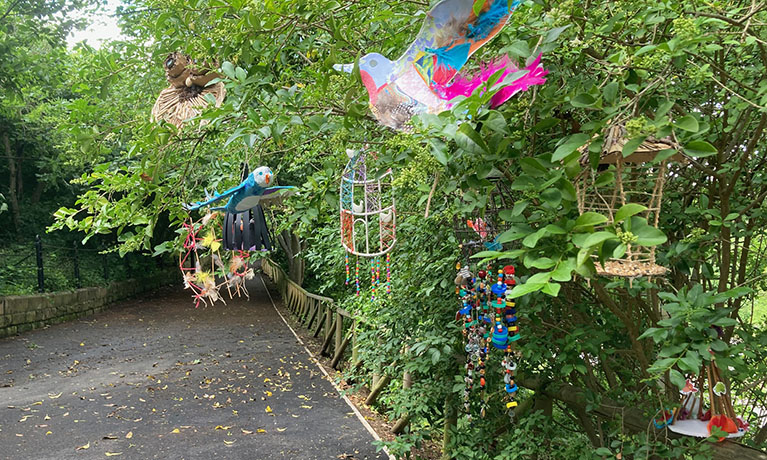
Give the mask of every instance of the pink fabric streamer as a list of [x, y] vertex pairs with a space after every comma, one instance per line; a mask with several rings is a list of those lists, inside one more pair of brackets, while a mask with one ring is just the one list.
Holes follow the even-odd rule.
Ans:
[[[450, 100], [458, 96], [470, 96], [476, 88], [483, 84], [497, 71], [505, 69], [498, 81], [502, 81], [506, 76], [520, 70], [507, 54], [499, 59], [488, 64], [483, 64], [479, 73], [468, 76], [464, 74], [457, 75], [452, 84], [438, 89], [441, 99]], [[539, 55], [526, 69], [528, 73], [504, 87], [491, 98], [491, 107], [495, 108], [501, 105], [518, 92], [526, 91], [530, 86], [542, 84], [546, 82], [545, 76], [549, 73], [540, 64], [542, 55]]]

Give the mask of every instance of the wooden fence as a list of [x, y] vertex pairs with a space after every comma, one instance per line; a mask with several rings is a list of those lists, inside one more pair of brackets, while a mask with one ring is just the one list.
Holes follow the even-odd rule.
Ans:
[[262, 266], [264, 273], [271, 278], [278, 288], [285, 305], [298, 320], [300, 324], [311, 331], [316, 339], [322, 333], [324, 338], [321, 354], [325, 356], [332, 356], [331, 365], [334, 369], [338, 369], [342, 363], [343, 356], [354, 335], [355, 321], [349, 312], [337, 307], [333, 299], [310, 293], [289, 278], [280, 266], [269, 259], [263, 259]]
[[[321, 350], [321, 355], [332, 357], [330, 365], [335, 369], [342, 367], [344, 354], [351, 342], [352, 345], [352, 366], [358, 366], [362, 363], [357, 360], [355, 341], [356, 337], [355, 328], [364, 326], [345, 310], [336, 306], [333, 299], [317, 295], [309, 292], [290, 279], [279, 265], [267, 258], [262, 261], [263, 272], [276, 284], [285, 305], [302, 326], [310, 330], [316, 339], [322, 333], [324, 338]], [[372, 405], [391, 380], [389, 375], [376, 375], [372, 375], [372, 381], [369, 394], [365, 401], [366, 405]], [[398, 434], [402, 432], [408, 424], [410, 417], [406, 414], [393, 427], [392, 432]], [[409, 388], [412, 382], [410, 375], [406, 373], [403, 377], [403, 387]]]

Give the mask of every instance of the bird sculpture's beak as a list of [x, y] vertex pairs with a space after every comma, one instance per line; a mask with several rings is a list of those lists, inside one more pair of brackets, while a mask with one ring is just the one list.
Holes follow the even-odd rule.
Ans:
[[271, 175], [267, 174], [265, 177], [265, 181], [267, 185], [269, 184], [271, 179]]

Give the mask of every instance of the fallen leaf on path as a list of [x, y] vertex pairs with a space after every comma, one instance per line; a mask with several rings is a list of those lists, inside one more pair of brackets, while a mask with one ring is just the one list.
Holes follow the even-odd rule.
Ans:
[[43, 401], [39, 401], [34, 403], [33, 402], [32, 406], [38, 405], [42, 405], [43, 403]]
[[126, 439], [130, 439], [134, 436], [133, 435], [132, 431], [131, 431], [127, 433], [125, 437]]
[[284, 432], [287, 428], [277, 428], [277, 431], [280, 432]]
[[48, 394], [49, 398], [52, 399], [57, 399], [62, 396], [63, 392], [61, 392], [57, 394]]
[[76, 450], [85, 450], [90, 448], [90, 444], [88, 441], [88, 443], [82, 446], [77, 447]]
[[44, 434], [48, 435], [52, 434], [52, 431], [48, 431]]
[[107, 457], [116, 456], [122, 455], [122, 452], [105, 452], [105, 454]]
[[270, 406], [267, 406], [265, 410], [267, 414], [268, 413], [272, 413], [272, 410]]
[[44, 418], [45, 421], [46, 419], [46, 421], [51, 419], [51, 417], [50, 416], [46, 414]]
[[257, 429], [257, 432], [260, 433], [266, 433], [266, 430], [264, 429]]
[[225, 440], [224, 442], [225, 444], [230, 445], [234, 443], [236, 441], [227, 441]]
[[175, 434], [179, 434], [180, 432], [181, 431], [177, 428], [175, 428], [171, 433]]
[[102, 438], [102, 439], [107, 440], [114, 440], [118, 439], [118, 437], [113, 435], [107, 435]]
[[253, 434], [253, 432], [252, 431], [244, 430], [246, 429], [241, 429], [242, 433], [248, 435]]
[[217, 425], [215, 428], [215, 430], [228, 430], [232, 428], [232, 426], [227, 426]]

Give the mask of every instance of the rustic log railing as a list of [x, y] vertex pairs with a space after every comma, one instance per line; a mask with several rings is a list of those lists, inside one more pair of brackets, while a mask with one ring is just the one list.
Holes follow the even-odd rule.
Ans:
[[338, 369], [342, 363], [343, 355], [354, 335], [355, 320], [349, 312], [336, 306], [333, 299], [308, 292], [288, 277], [281, 267], [269, 259], [263, 259], [262, 266], [264, 273], [272, 280], [279, 290], [285, 305], [288, 309], [298, 320], [301, 325], [313, 332], [313, 336], [317, 339], [322, 333], [324, 338], [321, 354], [325, 356], [332, 356], [331, 364], [334, 369]]
[[[326, 356], [332, 356], [331, 364], [334, 369], [338, 369], [343, 362], [344, 353], [350, 343], [355, 350], [356, 335], [354, 331], [357, 323], [350, 313], [336, 306], [333, 299], [310, 293], [288, 278], [284, 271], [275, 263], [268, 259], [263, 259], [263, 272], [272, 279], [279, 289], [284, 302], [293, 315], [318, 338], [320, 333], [325, 334], [321, 353]], [[593, 414], [601, 418], [611, 420], [620, 419], [629, 432], [641, 432], [646, 430], [647, 420], [635, 409], [623, 408], [616, 402], [603, 400], [603, 404], [591, 409]], [[585, 410], [585, 400], [581, 391], [566, 385], [545, 385], [536, 379], [527, 377], [521, 374], [517, 380], [522, 386], [550, 396]], [[760, 450], [735, 442], [714, 443], [711, 454], [714, 460], [767, 460], [767, 454]], [[382, 391], [390, 381], [390, 376], [379, 376], [371, 385], [371, 392], [365, 404], [373, 404]], [[391, 430], [396, 434], [401, 433], [409, 422], [410, 416], [404, 415]], [[409, 387], [412, 383], [410, 375], [404, 375], [402, 388]], [[352, 359], [354, 365], [360, 365], [353, 354]], [[333, 354], [329, 352], [333, 344]]]

